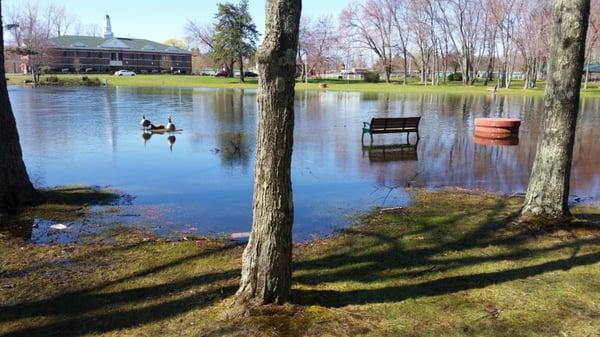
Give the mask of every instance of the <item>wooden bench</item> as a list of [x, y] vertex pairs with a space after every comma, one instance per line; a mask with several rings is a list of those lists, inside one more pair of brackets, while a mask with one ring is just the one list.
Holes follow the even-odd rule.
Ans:
[[369, 133], [371, 137], [371, 142], [373, 142], [373, 134], [398, 133], [407, 133], [407, 142], [410, 132], [415, 132], [417, 135], [417, 139], [419, 139], [418, 127], [420, 122], [421, 117], [400, 117], [398, 118], [372, 118], [370, 123], [363, 122], [363, 131], [361, 141], [365, 133]]

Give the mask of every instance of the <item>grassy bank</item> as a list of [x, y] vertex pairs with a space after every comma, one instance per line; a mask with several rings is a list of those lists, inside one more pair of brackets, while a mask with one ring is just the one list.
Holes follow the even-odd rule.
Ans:
[[[426, 93], [455, 94], [491, 94], [491, 89], [494, 85], [483, 86], [482, 82], [478, 82], [473, 86], [464, 86], [459, 82], [451, 82], [437, 86], [423, 85], [414, 81], [405, 86], [398, 82], [394, 82], [390, 84], [382, 83], [367, 83], [357, 80], [312, 80], [307, 83], [297, 83], [296, 88], [300, 90], [318, 90], [341, 91], [371, 92]], [[155, 87], [210, 88], [234, 88], [251, 89], [256, 88], [257, 78], [247, 78], [245, 83], [240, 83], [238, 78], [228, 78], [205, 76], [142, 75], [131, 77], [119, 77], [108, 75], [89, 75], [89, 79], [107, 79], [110, 86]], [[527, 95], [542, 96], [544, 91], [544, 83], [540, 82], [537, 88], [523, 90], [523, 81], [513, 81], [510, 89], [498, 89], [498, 95]], [[600, 90], [597, 84], [593, 83], [585, 90], [581, 92], [583, 97], [600, 97]], [[9, 84], [20, 84], [29, 77], [23, 75], [8, 75]], [[80, 75], [58, 75], [58, 78], [67, 79], [80, 78]], [[323, 89], [319, 87], [320, 82], [327, 84], [327, 88]]]
[[39, 189], [36, 199], [31, 202], [31, 204], [23, 208], [20, 213], [12, 216], [0, 216], [0, 238], [6, 235], [14, 237], [31, 237], [33, 228], [37, 220], [42, 219], [46, 221], [59, 222], [72, 222], [81, 221], [91, 218], [92, 215], [99, 215], [97, 211], [92, 211], [92, 206], [105, 206], [115, 204], [128, 197], [120, 192], [112, 189], [87, 186], [67, 186]]
[[34, 246], [20, 241], [5, 239], [0, 242], [0, 336], [277, 336], [338, 336], [359, 335], [384, 336], [596, 336], [600, 326], [600, 210], [577, 208], [575, 220], [562, 226], [547, 228], [513, 224], [522, 199], [458, 192], [433, 192], [415, 191], [415, 205], [405, 209], [374, 212], [360, 220], [360, 224], [333, 237], [296, 246], [294, 250], [293, 304], [283, 307], [270, 307], [253, 311], [245, 318], [226, 319], [222, 314], [239, 281], [241, 246], [209, 240], [170, 242], [158, 240], [122, 240], [110, 245], [84, 245]]

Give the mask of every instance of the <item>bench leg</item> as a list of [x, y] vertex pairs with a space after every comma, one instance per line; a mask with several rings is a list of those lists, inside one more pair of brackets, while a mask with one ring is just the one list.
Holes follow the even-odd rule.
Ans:
[[373, 141], [373, 135], [374, 134], [370, 133], [371, 143], [372, 145]]

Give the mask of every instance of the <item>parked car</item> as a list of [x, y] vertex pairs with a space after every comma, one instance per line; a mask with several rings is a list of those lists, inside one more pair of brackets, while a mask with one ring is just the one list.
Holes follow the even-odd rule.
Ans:
[[136, 76], [136, 73], [132, 71], [126, 70], [119, 70], [114, 73], [115, 76]]
[[218, 72], [215, 75], [215, 77], [225, 77], [229, 76], [229, 73], [226, 71], [223, 70]]
[[245, 73], [244, 71], [244, 76], [247, 77], [257, 77], [258, 75], [257, 73], [250, 71], [246, 71]]

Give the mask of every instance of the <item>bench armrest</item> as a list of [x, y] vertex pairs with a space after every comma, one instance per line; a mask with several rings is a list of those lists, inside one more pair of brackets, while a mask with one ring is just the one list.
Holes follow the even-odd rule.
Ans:
[[366, 122], [363, 122], [363, 128], [367, 128], [367, 125], [370, 130], [370, 125], [371, 127], [370, 123]]

